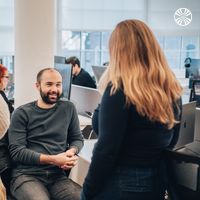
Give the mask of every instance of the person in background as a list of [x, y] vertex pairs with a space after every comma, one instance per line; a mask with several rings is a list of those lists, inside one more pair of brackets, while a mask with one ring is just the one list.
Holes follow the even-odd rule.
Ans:
[[78, 200], [80, 196], [80, 187], [72, 181], [66, 176], [66, 171], [76, 165], [78, 157], [77, 155], [83, 146], [83, 137], [80, 130], [78, 116], [74, 106], [70, 101], [59, 100], [62, 94], [62, 78], [59, 72], [52, 68], [46, 68], [37, 73], [37, 79], [36, 86], [40, 96], [38, 100], [26, 104], [16, 109], [12, 116], [9, 131], [9, 144], [10, 156], [13, 163], [12, 171], [11, 190], [12, 195], [18, 200], [39, 200], [37, 199], [48, 200], [52, 199], [59, 200]]
[[7, 68], [1, 64], [0, 65], [0, 94], [4, 99], [8, 106], [10, 113], [12, 113], [14, 109], [13, 105], [12, 104], [8, 99], [6, 96], [5, 91], [6, 88], [8, 84], [9, 80], [9, 73]]
[[109, 61], [105, 62], [104, 61], [103, 66], [107, 67], [108, 65], [109, 67]]
[[[3, 183], [6, 189], [6, 192], [8, 196], [10, 193], [10, 183], [11, 177], [10, 161], [8, 147], [8, 136], [7, 131], [3, 138], [0, 139], [0, 174]], [[1, 64], [0, 65], [0, 95], [4, 100], [5, 104], [6, 103], [10, 113], [9, 114], [9, 119], [14, 109], [11, 102], [8, 99], [5, 93], [5, 90], [8, 84], [9, 79], [9, 75], [8, 70], [6, 67]]]
[[96, 88], [96, 86], [95, 82], [88, 72], [84, 70], [84, 69], [80, 67], [80, 62], [78, 58], [74, 56], [72, 57], [70, 57], [66, 59], [66, 64], [71, 64], [72, 66], [72, 84], [83, 86], [85, 87]]
[[[10, 121], [10, 115], [7, 104], [6, 103], [1, 95], [0, 96], [0, 139], [4, 136], [8, 129]], [[1, 181], [1, 176], [0, 178], [0, 199], [2, 200], [6, 200], [6, 194], [5, 189]], [[0, 153], [0, 163], [1, 161], [2, 156]], [[1, 174], [1, 170], [0, 172]]]
[[164, 151], [168, 148], [173, 148], [177, 141], [179, 132], [182, 106], [181, 101], [182, 88], [169, 67], [162, 51], [152, 32], [144, 22], [137, 20], [126, 20], [119, 23], [112, 33], [109, 42], [109, 51], [110, 55], [109, 68], [103, 76], [100, 82], [100, 89], [104, 92], [99, 109], [99, 113], [95, 115], [99, 119], [94, 121], [93, 128], [99, 135], [98, 140], [94, 148], [89, 170], [84, 182], [81, 200], [108, 200], [112, 199], [119, 200], [163, 200], [166, 187], [166, 175]]

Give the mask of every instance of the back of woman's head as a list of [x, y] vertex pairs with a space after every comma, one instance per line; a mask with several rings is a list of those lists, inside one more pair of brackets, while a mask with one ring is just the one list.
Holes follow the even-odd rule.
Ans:
[[151, 120], [160, 122], [167, 125], [170, 129], [176, 122], [174, 115], [172, 104], [176, 102], [181, 97], [182, 89], [168, 65], [164, 55], [154, 35], [147, 25], [141, 21], [137, 20], [125, 20], [118, 24], [112, 33], [109, 42], [110, 61], [106, 76], [105, 74], [100, 84], [104, 87], [110, 82], [113, 84], [112, 93], [115, 93], [117, 89], [122, 88], [126, 96], [127, 104], [134, 104], [137, 110], [142, 116], [146, 116]]

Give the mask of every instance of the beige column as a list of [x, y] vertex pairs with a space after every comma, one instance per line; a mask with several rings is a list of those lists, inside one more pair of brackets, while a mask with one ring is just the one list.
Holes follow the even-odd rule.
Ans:
[[38, 71], [45, 67], [53, 67], [54, 60], [55, 30], [55, 0], [15, 0], [15, 74], [15, 96], [14, 94], [15, 102], [15, 108], [21, 105], [34, 100], [38, 98], [38, 93], [35, 87], [36, 77]]

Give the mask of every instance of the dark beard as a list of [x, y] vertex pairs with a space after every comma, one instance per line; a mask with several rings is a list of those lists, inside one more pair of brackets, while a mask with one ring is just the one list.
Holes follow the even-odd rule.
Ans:
[[[40, 95], [43, 101], [47, 104], [51, 104], [51, 105], [56, 103], [58, 100], [59, 102], [59, 100], [61, 96], [61, 95], [58, 91], [57, 93], [55, 92], [48, 92], [47, 94], [43, 93], [41, 89], [40, 90]], [[56, 94], [57, 96], [58, 97], [54, 100], [52, 100], [48, 97], [52, 94]]]

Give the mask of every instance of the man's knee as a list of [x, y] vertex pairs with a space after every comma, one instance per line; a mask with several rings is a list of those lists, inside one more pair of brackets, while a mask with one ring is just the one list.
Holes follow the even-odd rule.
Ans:
[[22, 175], [11, 181], [11, 190], [12, 196], [13, 196], [18, 200], [28, 200], [26, 199], [33, 200], [50, 200], [49, 194], [46, 188], [40, 181], [35, 178], [30, 176]]
[[71, 180], [67, 178], [68, 179], [63, 178], [56, 182], [49, 188], [52, 188], [48, 191], [50, 192], [53, 199], [58, 200], [80, 200], [81, 186], [80, 186]]

